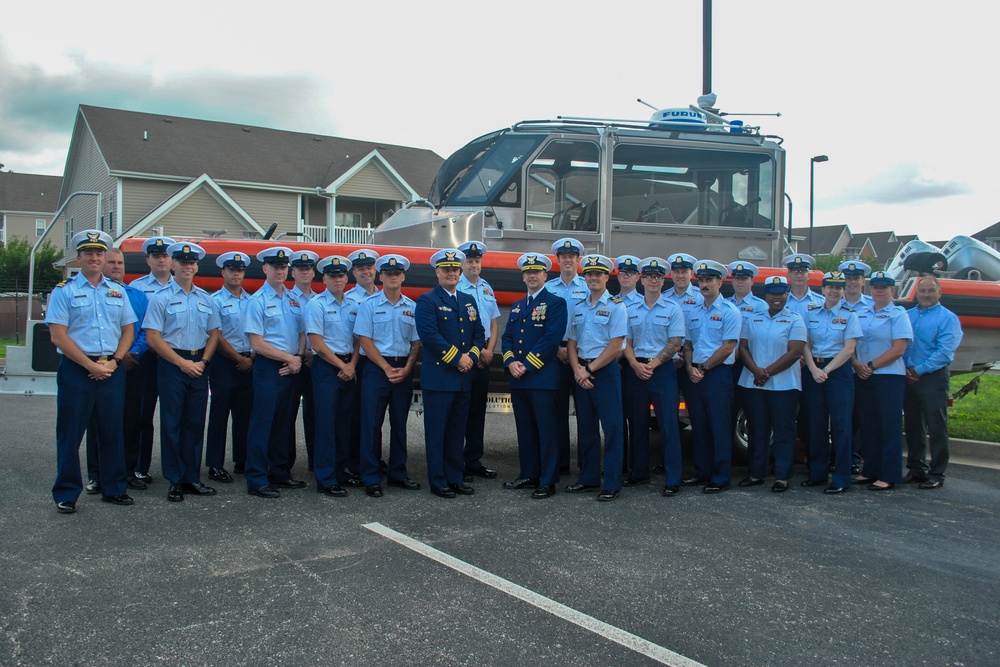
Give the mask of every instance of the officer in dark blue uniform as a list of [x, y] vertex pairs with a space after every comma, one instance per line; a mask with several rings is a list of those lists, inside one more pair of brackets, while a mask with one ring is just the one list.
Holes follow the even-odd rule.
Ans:
[[292, 478], [287, 455], [287, 435], [293, 408], [294, 377], [302, 368], [305, 345], [304, 315], [302, 307], [285, 287], [291, 250], [281, 245], [258, 252], [257, 259], [262, 262], [266, 282], [251, 298], [247, 308], [246, 328], [252, 349], [257, 354], [254, 365], [254, 401], [250, 424], [247, 448], [246, 481], [249, 494], [265, 498], [278, 498], [280, 494], [276, 487], [291, 489], [304, 488], [307, 483]]
[[627, 486], [649, 483], [650, 474], [649, 439], [649, 404], [654, 404], [661, 435], [664, 466], [666, 476], [662, 495], [669, 497], [678, 494], [682, 471], [681, 447], [678, 425], [678, 391], [673, 357], [682, 348], [685, 332], [684, 314], [676, 303], [660, 298], [668, 264], [663, 258], [651, 257], [640, 262], [644, 292], [642, 300], [628, 308], [628, 331], [624, 356], [628, 367], [624, 376], [629, 388], [631, 419], [633, 426], [631, 474], [623, 483]]
[[471, 495], [475, 490], [463, 482], [464, 460], [463, 447], [473, 377], [471, 373], [478, 362], [485, 335], [475, 300], [457, 289], [465, 256], [458, 249], [443, 249], [431, 256], [431, 264], [435, 269], [438, 284], [432, 291], [422, 294], [417, 301], [415, 315], [417, 330], [422, 346], [421, 384], [424, 406], [425, 441], [430, 491], [443, 498], [454, 498], [456, 494]]
[[420, 484], [410, 479], [407, 473], [407, 441], [406, 426], [413, 389], [413, 371], [420, 344], [415, 321], [415, 302], [403, 294], [401, 288], [410, 264], [408, 258], [395, 254], [386, 254], [377, 259], [375, 266], [383, 286], [383, 291], [363, 301], [358, 311], [354, 333], [367, 357], [361, 389], [361, 427], [360, 476], [369, 497], [382, 497], [381, 442], [380, 436], [387, 408], [390, 422], [390, 451], [386, 472], [389, 485], [410, 491], [420, 490]]
[[200, 483], [200, 476], [209, 385], [207, 367], [215, 352], [221, 324], [218, 312], [208, 291], [194, 285], [193, 280], [198, 270], [198, 261], [206, 255], [204, 249], [194, 243], [178, 242], [168, 247], [168, 254], [172, 257], [174, 281], [151, 298], [143, 324], [150, 346], [159, 356], [158, 379], [160, 414], [161, 463], [164, 476], [171, 484], [167, 497], [169, 501], [183, 501], [185, 494], [205, 496], [214, 495], [217, 491]]
[[[627, 331], [627, 314], [624, 304], [608, 293], [606, 287], [613, 262], [603, 255], [591, 254], [580, 258], [580, 265], [589, 290], [589, 297], [575, 303], [570, 316], [568, 353], [576, 384], [575, 393], [579, 446], [580, 475], [578, 482], [565, 487], [568, 493], [578, 493], [600, 489], [598, 501], [610, 501], [619, 497], [622, 484], [623, 434], [621, 403], [621, 372], [616, 360], [621, 351]], [[601, 465], [601, 429], [604, 434], [603, 485]]]
[[543, 283], [552, 262], [544, 255], [529, 253], [521, 256], [517, 261], [529, 294], [513, 305], [502, 339], [503, 362], [511, 377], [511, 398], [517, 432], [520, 469], [517, 480], [503, 484], [506, 489], [534, 488], [532, 499], [543, 499], [553, 496], [559, 477], [559, 432], [552, 416], [556, 414], [557, 396], [561, 375], [557, 354], [566, 329], [567, 313], [565, 300], [546, 289]]
[[[157, 356], [151, 349], [139, 360], [142, 377], [142, 398], [140, 452], [134, 476], [145, 483], [151, 483], [154, 478], [149, 474], [154, 436], [154, 417], [158, 397]], [[171, 281], [171, 272], [172, 260], [166, 251], [169, 246], [175, 242], [172, 238], [163, 236], [154, 236], [143, 242], [142, 249], [146, 254], [146, 262], [151, 272], [129, 284], [141, 291], [150, 299]], [[140, 329], [141, 319], [135, 326]]]
[[209, 410], [205, 460], [210, 479], [226, 483], [232, 482], [233, 478], [225, 469], [227, 428], [232, 417], [232, 457], [235, 472], [245, 472], [248, 429], [253, 401], [253, 356], [244, 324], [250, 295], [242, 286], [246, 269], [251, 263], [250, 257], [242, 252], [230, 251], [219, 256], [215, 262], [221, 269], [224, 286], [211, 296], [220, 315], [221, 329], [216, 352], [209, 365], [209, 376], [211, 399]]
[[306, 330], [314, 354], [313, 369], [313, 391], [315, 403], [316, 423], [315, 471], [318, 492], [333, 497], [342, 497], [348, 495], [341, 484], [350, 481], [347, 465], [352, 416], [356, 397], [356, 371], [359, 354], [359, 345], [353, 335], [355, 303], [345, 298], [344, 292], [351, 263], [347, 257], [332, 255], [321, 260], [317, 265], [327, 289], [311, 298], [306, 308]]
[[111, 236], [97, 230], [84, 230], [72, 238], [81, 270], [75, 277], [62, 283], [53, 291], [46, 317], [53, 343], [63, 357], [58, 370], [57, 421], [57, 474], [52, 493], [59, 513], [73, 513], [83, 488], [79, 454], [80, 443], [93, 414], [97, 416], [99, 455], [103, 501], [120, 505], [131, 505], [134, 501], [126, 493], [127, 487], [123, 448], [123, 416], [125, 372], [119, 365], [131, 346], [136, 317], [123, 289], [102, 274], [106, 251], [112, 244]]

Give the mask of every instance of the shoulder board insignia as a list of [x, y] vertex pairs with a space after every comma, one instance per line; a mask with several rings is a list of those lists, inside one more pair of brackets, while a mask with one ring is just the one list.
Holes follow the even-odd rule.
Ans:
[[622, 299], [616, 296], [612, 296], [614, 297], [611, 297], [611, 301], [614, 303], [622, 303]]
[[61, 288], [65, 286], [67, 284], [68, 280], [64, 280], [64, 281], [58, 283], [55, 287], [57, 288]]

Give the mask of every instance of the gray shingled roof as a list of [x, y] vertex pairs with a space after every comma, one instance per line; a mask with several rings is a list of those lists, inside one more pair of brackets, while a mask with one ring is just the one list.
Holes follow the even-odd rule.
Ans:
[[[832, 226], [815, 226], [813, 229], [813, 254], [818, 255], [832, 254], [834, 246], [846, 229], [848, 225], [834, 225]], [[808, 239], [809, 229], [804, 227], [803, 231]]]
[[970, 236], [976, 239], [985, 242], [990, 239], [994, 239], [1000, 237], [1000, 221]]
[[42, 213], [54, 213], [58, 207], [58, 202], [62, 179], [58, 176], [54, 176], [0, 172], [0, 211]]
[[879, 232], [855, 235], [854, 239], [859, 247], [864, 244], [864, 239], [868, 239], [875, 251], [877, 260], [885, 266], [895, 255], [899, 248], [899, 243], [895, 240], [890, 241], [890, 238], [894, 239], [894, 232], [889, 231], [887, 232]]
[[309, 188], [328, 185], [376, 149], [420, 195], [425, 197], [443, 159], [431, 150], [258, 127], [82, 105], [80, 111], [94, 135], [111, 171], [176, 176], [193, 180], [205, 172], [215, 180]]

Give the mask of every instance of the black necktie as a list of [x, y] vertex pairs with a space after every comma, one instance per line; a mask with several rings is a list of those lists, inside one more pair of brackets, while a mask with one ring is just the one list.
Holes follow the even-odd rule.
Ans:
[[527, 300], [526, 306], [529, 311], [532, 307], [534, 299], [534, 295], [528, 295]]

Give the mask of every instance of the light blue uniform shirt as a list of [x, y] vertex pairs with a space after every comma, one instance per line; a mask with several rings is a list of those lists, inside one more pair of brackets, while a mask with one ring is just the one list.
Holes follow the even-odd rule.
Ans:
[[353, 335], [371, 338], [376, 347], [383, 356], [405, 357], [409, 355], [412, 342], [419, 339], [414, 316], [415, 302], [403, 294], [394, 306], [383, 293], [379, 294], [364, 301], [360, 306]]
[[354, 329], [357, 311], [357, 303], [346, 298], [340, 303], [328, 290], [314, 296], [306, 306], [306, 334], [320, 334], [325, 344], [337, 355], [353, 354], [354, 345]]
[[674, 302], [658, 299], [651, 308], [647, 306], [644, 299], [628, 307], [628, 325], [627, 338], [633, 340], [633, 350], [636, 357], [645, 358], [652, 358], [657, 356], [669, 342], [669, 337], [685, 337], [685, 319], [682, 311]]
[[[856, 312], [857, 317], [863, 333], [857, 344], [856, 356], [861, 363], [866, 364], [878, 357], [890, 349], [894, 340], [905, 339], [911, 342], [913, 337], [912, 326], [905, 310], [896, 304], [891, 303], [877, 312], [873, 306], [864, 308]], [[900, 357], [890, 365], [876, 369], [874, 374], [886, 374], [905, 375], [905, 366], [904, 357]]]
[[215, 304], [220, 316], [221, 326], [221, 335], [233, 348], [237, 353], [245, 353], [251, 350], [249, 340], [245, 328], [246, 311], [249, 304], [250, 294], [241, 288], [241, 293], [239, 297], [233, 296], [227, 288], [223, 288], [212, 295]]
[[913, 332], [913, 339], [904, 356], [905, 367], [912, 368], [920, 375], [935, 371], [948, 366], [952, 363], [955, 353], [963, 338], [963, 334], [958, 317], [939, 303], [929, 308], [913, 307], [907, 311]]
[[644, 301], [644, 296], [637, 290], [633, 290], [624, 296], [620, 292], [617, 296], [625, 306], [627, 311], [633, 306]]
[[735, 305], [740, 312], [745, 322], [748, 316], [752, 314], [765, 314], [769, 312], [769, 307], [763, 299], [750, 293], [738, 301], [735, 295], [726, 298], [726, 300]]
[[594, 305], [590, 305], [589, 298], [575, 302], [570, 319], [569, 338], [577, 341], [577, 358], [592, 359], [597, 357], [606, 349], [612, 338], [625, 337], [627, 333], [627, 312], [624, 305], [605, 291]]
[[840, 303], [830, 309], [825, 308], [825, 302], [823, 308], [811, 311], [806, 322], [810, 349], [814, 358], [832, 358], [842, 350], [847, 339], [861, 339], [862, 331], [855, 313]]
[[[292, 286], [289, 290], [292, 296], [291, 298], [299, 303], [302, 309], [304, 319], [306, 315], [306, 309], [311, 298], [317, 294], [316, 292], [312, 292], [310, 286], [310, 293], [308, 294], [304, 293], [297, 284]], [[307, 350], [311, 350], [312, 349], [307, 336], [305, 345]]]
[[52, 292], [45, 320], [46, 324], [66, 325], [68, 336], [86, 356], [112, 355], [117, 349], [122, 333], [122, 327], [136, 322], [137, 318], [122, 286], [102, 276], [100, 282], [94, 287], [81, 272]]
[[[352, 316], [356, 319], [361, 303], [381, 293], [377, 286], [375, 293], [369, 294], [361, 285], [357, 285], [349, 290], [345, 291], [345, 298], [353, 301], [356, 305], [352, 310]], [[360, 348], [359, 352], [362, 357], [366, 356], [364, 350]]]
[[[720, 296], [716, 298], [711, 307], [706, 308], [703, 302], [690, 310], [686, 317], [686, 334], [692, 345], [692, 364], [705, 363], [726, 340], [739, 341], [742, 323], [742, 317], [738, 309]], [[730, 365], [735, 361], [737, 345], [731, 354], [726, 357], [723, 364]]]
[[690, 283], [683, 293], [678, 295], [675, 289], [671, 288], [662, 293], [660, 298], [663, 300], [672, 301], [680, 307], [686, 318], [694, 308], [703, 304], [704, 300], [699, 289]]
[[129, 285], [140, 290], [150, 299], [158, 292], [163, 289], [168, 285], [173, 282], [173, 278], [168, 279], [167, 283], [162, 284], [150, 273], [131, 282]]
[[846, 296], [842, 298], [841, 304], [855, 311], [859, 310], [863, 307], [872, 306], [874, 302], [871, 296], [862, 294], [855, 304], [848, 303]]
[[810, 289], [802, 299], [797, 298], [790, 290], [787, 297], [786, 308], [796, 313], [801, 317], [803, 321], [807, 321], [810, 312], [823, 307], [825, 303], [825, 298]]
[[[807, 330], [801, 316], [786, 307], [772, 317], [768, 313], [754, 314], [747, 318], [741, 337], [747, 340], [750, 352], [757, 366], [763, 369], [774, 362], [788, 351], [789, 341], [807, 341]], [[743, 369], [738, 386], [749, 388], [758, 388], [771, 391], [802, 390], [800, 364], [796, 362], [786, 369], [774, 375], [761, 387], [754, 386], [754, 374], [747, 368]]]
[[495, 294], [491, 286], [487, 281], [480, 277], [477, 285], [473, 285], [463, 273], [456, 288], [460, 291], [473, 297], [488, 340], [490, 335], [492, 320], [501, 317]]
[[563, 338], [563, 342], [569, 338], [570, 330], [572, 323], [572, 316], [574, 305], [582, 299], [589, 298], [589, 289], [587, 288], [585, 279], [581, 276], [577, 274], [568, 285], [564, 283], [561, 276], [555, 278], [545, 283], [545, 288], [566, 300], [568, 313], [567, 322], [567, 329]]
[[148, 310], [143, 322], [143, 328], [160, 332], [164, 342], [172, 348], [183, 350], [198, 350], [205, 347], [209, 337], [209, 331], [221, 328], [220, 317], [213, 300], [207, 291], [194, 285], [188, 294], [173, 280], [169, 285], [155, 294], [150, 301]]
[[251, 297], [246, 310], [246, 332], [263, 336], [263, 341], [288, 354], [298, 354], [300, 334], [304, 333], [304, 308], [298, 300], [293, 299], [289, 290], [285, 288], [280, 296], [267, 282]]

